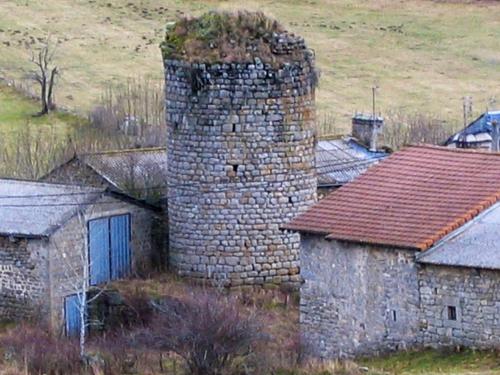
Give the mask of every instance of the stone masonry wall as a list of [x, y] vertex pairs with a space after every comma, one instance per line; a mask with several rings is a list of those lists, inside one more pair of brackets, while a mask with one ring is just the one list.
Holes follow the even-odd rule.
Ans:
[[315, 83], [314, 61], [311, 54], [305, 61], [286, 64], [279, 68], [264, 64], [258, 59], [249, 64], [190, 64], [181, 61], [165, 60], [166, 98], [166, 118], [168, 130], [168, 188], [170, 244], [171, 263], [181, 275], [198, 278], [218, 279], [227, 286], [299, 282], [299, 234], [281, 230], [280, 226], [308, 208], [316, 199], [316, 181], [314, 165], [315, 121], [314, 87]]
[[0, 320], [13, 320], [25, 318], [32, 316], [36, 310], [48, 296], [48, 267], [46, 246], [46, 242], [42, 239], [20, 239], [4, 237], [0, 237]]
[[[82, 280], [82, 251], [88, 251], [88, 238], [87, 221], [94, 219], [110, 216], [125, 214], [131, 214], [131, 237], [132, 269], [133, 275], [147, 276], [152, 266], [152, 258], [151, 223], [154, 213], [149, 210], [106, 196], [86, 210], [83, 218], [76, 216], [70, 220], [60, 229], [50, 237], [50, 253], [51, 295], [50, 301], [51, 307], [50, 315], [52, 327], [56, 330], [63, 328], [64, 298], [79, 291]], [[101, 202], [114, 202], [103, 204], [98, 204]]]
[[417, 276], [417, 268], [414, 261], [414, 252], [406, 250], [387, 249], [335, 241], [328, 241], [321, 237], [302, 234], [301, 261], [301, 272], [306, 282], [301, 286], [300, 315], [301, 339], [307, 354], [323, 358], [348, 357], [377, 354], [381, 352], [414, 346], [418, 343], [419, 325], [419, 298]]
[[[426, 265], [422, 267], [419, 273], [419, 278], [422, 310], [423, 338], [424, 344], [434, 346], [461, 346], [481, 348], [490, 348], [500, 346], [500, 272], [496, 271]], [[451, 320], [448, 311], [448, 307], [455, 307], [455, 320]]]

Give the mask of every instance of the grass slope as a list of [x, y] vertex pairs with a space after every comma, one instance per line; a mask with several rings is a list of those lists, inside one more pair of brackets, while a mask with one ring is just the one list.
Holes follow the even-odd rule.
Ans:
[[14, 135], [24, 128], [28, 126], [33, 129], [42, 129], [55, 132], [62, 136], [66, 135], [71, 126], [81, 123], [81, 119], [71, 114], [60, 112], [53, 112], [46, 116], [37, 117], [36, 114], [41, 109], [37, 102], [25, 97], [9, 87], [0, 84], [0, 132], [2, 138]]
[[484, 352], [467, 350], [462, 352], [442, 352], [434, 350], [427, 350], [420, 352], [409, 352], [396, 354], [391, 356], [364, 360], [360, 363], [373, 371], [379, 371], [385, 374], [411, 375], [422, 374], [468, 374], [487, 375], [500, 374], [500, 354], [497, 352]]
[[183, 14], [196, 15], [211, 9], [257, 9], [277, 18], [287, 28], [304, 36], [316, 53], [318, 64], [322, 72], [318, 94], [319, 109], [322, 114], [334, 113], [336, 122], [347, 125], [349, 116], [356, 110], [371, 109], [371, 87], [375, 82], [380, 88], [378, 106], [383, 112], [400, 107], [407, 111], [424, 111], [460, 121], [462, 96], [472, 95], [476, 112], [484, 110], [490, 97], [500, 98], [500, 51], [497, 46], [500, 35], [500, 3], [496, 1], [479, 2], [414, 0], [395, 1], [391, 0], [356, 1], [352, 0], [257, 0], [251, 1], [127, 0], [5, 0], [0, 3], [0, 75], [20, 78], [28, 69], [29, 48], [48, 33], [59, 42], [58, 60], [64, 74], [57, 100], [62, 104], [84, 110], [90, 109], [108, 82], [121, 83], [129, 76], [148, 75], [160, 78], [162, 73], [161, 56], [158, 45], [163, 36], [165, 23]]

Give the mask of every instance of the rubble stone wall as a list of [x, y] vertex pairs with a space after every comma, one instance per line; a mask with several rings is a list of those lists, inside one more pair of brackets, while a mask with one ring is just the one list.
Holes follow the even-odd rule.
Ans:
[[[315, 106], [314, 91], [316, 76], [313, 56], [309, 52], [307, 59], [275, 67], [255, 59], [255, 63], [199, 64], [165, 59], [166, 99], [166, 118], [168, 130], [168, 186], [170, 261], [180, 275], [196, 278], [217, 280], [227, 286], [234, 286], [290, 283], [297, 284], [300, 280], [299, 250], [300, 244], [299, 234], [280, 230], [281, 226], [312, 205], [316, 199], [315, 155]], [[285, 55], [290, 48], [288, 41], [281, 52]], [[305, 48], [303, 43], [296, 48]]]

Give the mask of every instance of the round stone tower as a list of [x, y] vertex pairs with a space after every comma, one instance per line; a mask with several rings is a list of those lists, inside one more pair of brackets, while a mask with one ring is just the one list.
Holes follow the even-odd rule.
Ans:
[[316, 199], [315, 154], [315, 87], [317, 79], [313, 53], [307, 49], [303, 39], [288, 33], [278, 24], [259, 13], [210, 13], [197, 19], [187, 19], [170, 26], [163, 47], [166, 87], [166, 119], [168, 130], [168, 201], [170, 256], [171, 264], [180, 275], [215, 280], [228, 286], [293, 283], [301, 282], [299, 261], [300, 239], [298, 234], [282, 230], [281, 226], [312, 205]]

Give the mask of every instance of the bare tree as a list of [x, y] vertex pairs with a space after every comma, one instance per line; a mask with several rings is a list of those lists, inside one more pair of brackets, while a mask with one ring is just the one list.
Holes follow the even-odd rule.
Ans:
[[[74, 247], [69, 247], [65, 244], [54, 243], [57, 254], [56, 255], [61, 263], [62, 272], [61, 276], [64, 280], [59, 280], [59, 283], [64, 285], [63, 295], [73, 294], [77, 296], [77, 301], [76, 306], [79, 313], [79, 323], [80, 329], [79, 334], [80, 354], [83, 359], [86, 354], [86, 344], [88, 330], [90, 326], [101, 324], [90, 319], [88, 313], [90, 305], [100, 297], [107, 290], [107, 283], [98, 287], [90, 285], [90, 270], [92, 266], [86, 246], [86, 226], [85, 211], [83, 206], [80, 206], [76, 218], [79, 230], [75, 238], [75, 244], [81, 244]], [[94, 293], [90, 296], [91, 288]]]
[[42, 108], [39, 115], [44, 115], [55, 109], [54, 94], [54, 88], [59, 71], [58, 67], [54, 63], [54, 56], [56, 51], [56, 47], [51, 45], [50, 39], [48, 36], [41, 48], [37, 51], [32, 51], [31, 57], [31, 61], [35, 66], [34, 70], [29, 73], [29, 78], [30, 78], [40, 85], [40, 97]]

